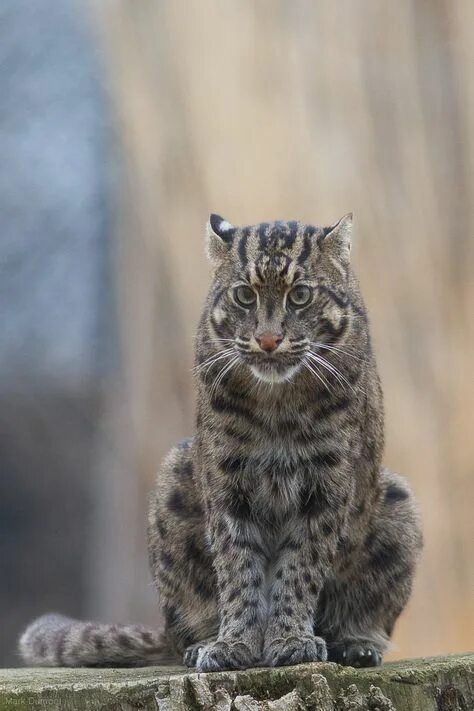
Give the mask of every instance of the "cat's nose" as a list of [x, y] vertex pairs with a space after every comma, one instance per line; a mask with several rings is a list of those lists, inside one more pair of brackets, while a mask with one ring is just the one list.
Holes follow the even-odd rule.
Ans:
[[265, 332], [255, 337], [258, 344], [263, 351], [268, 352], [272, 352], [277, 349], [283, 338], [281, 334], [269, 332]]

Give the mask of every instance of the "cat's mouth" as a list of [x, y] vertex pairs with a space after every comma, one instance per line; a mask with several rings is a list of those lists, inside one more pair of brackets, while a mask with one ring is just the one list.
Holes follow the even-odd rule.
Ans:
[[257, 380], [271, 384], [278, 383], [290, 382], [301, 367], [301, 361], [295, 358], [289, 359], [262, 357], [255, 357], [250, 359], [246, 359], [250, 370]]
[[257, 380], [271, 384], [290, 382], [300, 368], [299, 364], [288, 366], [279, 365], [281, 366], [275, 368], [275, 365], [266, 363], [261, 363], [258, 365], [250, 365], [250, 370]]
[[289, 382], [293, 378], [303, 365], [302, 354], [289, 351], [271, 353], [257, 352], [244, 349], [239, 343], [237, 349], [241, 359], [248, 367], [252, 374], [257, 380], [271, 384]]

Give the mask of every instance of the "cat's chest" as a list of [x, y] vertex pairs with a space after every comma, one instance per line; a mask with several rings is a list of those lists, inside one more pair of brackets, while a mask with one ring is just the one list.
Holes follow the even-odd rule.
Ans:
[[246, 473], [247, 482], [252, 493], [253, 506], [265, 519], [272, 516], [279, 517], [290, 512], [297, 513], [300, 507], [306, 480], [313, 475], [305, 464], [305, 458], [301, 451], [285, 438], [278, 440], [260, 441], [259, 447], [254, 450], [251, 459], [252, 465]]

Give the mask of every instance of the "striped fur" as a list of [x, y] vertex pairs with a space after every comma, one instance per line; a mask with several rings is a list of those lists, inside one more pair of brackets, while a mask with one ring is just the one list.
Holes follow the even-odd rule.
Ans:
[[146, 663], [180, 654], [188, 665], [203, 671], [267, 664], [274, 666], [328, 658], [346, 664], [379, 665], [396, 621], [408, 598], [422, 538], [413, 496], [404, 479], [382, 467], [383, 439], [382, 394], [371, 344], [366, 311], [350, 262], [352, 218], [348, 215], [331, 227], [322, 228], [295, 222], [274, 222], [236, 228], [215, 214], [208, 224], [208, 252], [215, 271], [198, 330], [196, 354], [197, 415], [196, 436], [173, 449], [163, 464], [150, 502], [148, 523], [150, 562], [165, 620], [164, 634], [136, 628], [86, 625], [59, 618], [42, 618], [26, 631], [20, 648], [28, 663], [68, 664]]
[[39, 618], [29, 626], [20, 639], [20, 652], [25, 662], [45, 666], [136, 666], [172, 662], [177, 660], [172, 648], [161, 632], [151, 630], [139, 625], [109, 625], [90, 622], [81, 622], [62, 615], [48, 614]]

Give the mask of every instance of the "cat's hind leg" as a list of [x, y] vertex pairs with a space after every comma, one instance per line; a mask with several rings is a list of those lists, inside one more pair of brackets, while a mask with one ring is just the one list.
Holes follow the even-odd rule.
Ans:
[[324, 587], [319, 602], [315, 630], [326, 639], [328, 648], [328, 660], [354, 666], [377, 666], [381, 663], [396, 621], [405, 606], [411, 591], [415, 565], [422, 545], [419, 521], [412, 494], [405, 481], [399, 476], [384, 469], [381, 473], [381, 494], [376, 515], [371, 522], [361, 545], [353, 550], [350, 540], [341, 542], [341, 551], [336, 574]]

